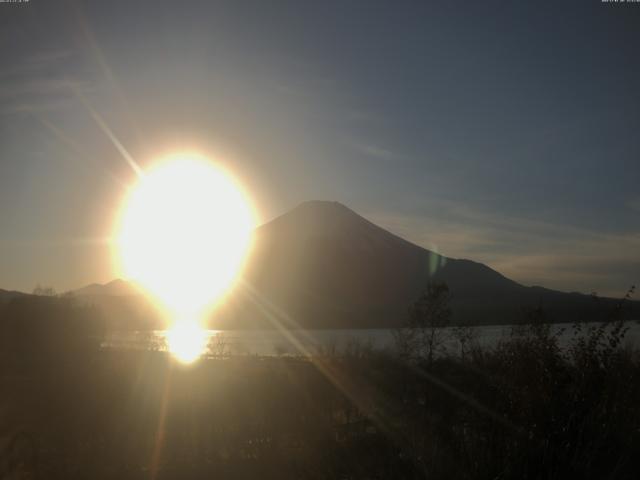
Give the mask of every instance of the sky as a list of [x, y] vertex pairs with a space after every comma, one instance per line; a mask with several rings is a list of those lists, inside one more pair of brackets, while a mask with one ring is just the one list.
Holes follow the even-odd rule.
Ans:
[[249, 193], [264, 222], [309, 199], [338, 200], [375, 223], [418, 244], [451, 257], [481, 261], [518, 282], [568, 291], [620, 295], [640, 278], [640, 66], [636, 57], [640, 36], [640, 4], [599, 1], [363, 2], [302, 1], [278, 2], [217, 1], [62, 2], [34, 0], [0, 5], [0, 288], [30, 291], [39, 283], [63, 291], [114, 278], [109, 242], [114, 217], [135, 174], [113, 139], [143, 168], [173, 151], [201, 151], [229, 169]]

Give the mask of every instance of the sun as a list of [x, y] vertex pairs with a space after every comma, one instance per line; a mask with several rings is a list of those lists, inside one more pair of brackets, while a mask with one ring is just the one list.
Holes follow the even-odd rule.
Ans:
[[216, 304], [234, 284], [241, 270], [250, 247], [255, 224], [253, 211], [247, 197], [234, 179], [225, 171], [204, 157], [189, 154], [172, 156], [161, 161], [140, 176], [125, 198], [116, 227], [116, 256], [119, 275], [138, 284], [159, 302], [172, 318], [202, 318], [207, 309]]

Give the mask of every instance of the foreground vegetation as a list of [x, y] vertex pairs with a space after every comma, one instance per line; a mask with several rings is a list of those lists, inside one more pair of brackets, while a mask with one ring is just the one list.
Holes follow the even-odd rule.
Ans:
[[[532, 314], [531, 324], [517, 328], [494, 348], [483, 350], [467, 342], [458, 356], [432, 356], [414, 345], [396, 352], [380, 352], [354, 342], [343, 352], [321, 352], [310, 358], [247, 357], [206, 358], [191, 367], [180, 366], [163, 352], [104, 351], [99, 348], [101, 325], [97, 312], [75, 306], [70, 299], [29, 300], [6, 309], [2, 319], [0, 424], [1, 478], [180, 478], [481, 478], [634, 478], [640, 466], [640, 357], [622, 346], [626, 324], [614, 318], [587, 331], [578, 323], [571, 347], [562, 350], [540, 312]], [[431, 339], [426, 329], [422, 339]]]

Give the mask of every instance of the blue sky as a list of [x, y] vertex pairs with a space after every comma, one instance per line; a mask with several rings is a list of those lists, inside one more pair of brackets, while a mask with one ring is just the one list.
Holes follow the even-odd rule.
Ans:
[[124, 188], [135, 175], [89, 112], [95, 110], [142, 166], [167, 153], [184, 148], [205, 151], [230, 168], [248, 189], [265, 221], [308, 199], [338, 200], [375, 222], [419, 244], [447, 255], [482, 261], [517, 281], [566, 290], [619, 294], [638, 279], [640, 268], [640, 68], [637, 61], [640, 4], [603, 4], [598, 1], [462, 2], [162, 2], [35, 2], [0, 5], [0, 221], [0, 288], [32, 289], [39, 282], [64, 290], [113, 277], [107, 239]]

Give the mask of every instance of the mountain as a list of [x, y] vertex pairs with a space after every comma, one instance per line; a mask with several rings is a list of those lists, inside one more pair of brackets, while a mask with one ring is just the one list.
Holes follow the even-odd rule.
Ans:
[[[340, 203], [320, 201], [311, 201], [303, 204], [257, 229], [255, 246], [243, 276], [247, 284], [237, 289], [217, 315], [217, 320], [223, 327], [260, 326], [265, 324], [264, 305], [272, 305], [289, 316], [288, 325], [319, 328], [344, 328], [387, 327], [402, 325], [406, 319], [408, 307], [416, 300], [430, 280], [447, 282], [451, 291], [454, 322], [476, 324], [511, 323], [523, 320], [523, 309], [542, 306], [552, 320], [561, 321], [601, 318], [613, 305], [614, 300], [602, 299], [598, 304], [588, 295], [562, 293], [538, 287], [527, 287], [509, 279], [487, 266], [470, 260], [449, 258], [413, 244], [375, 225]], [[261, 306], [256, 305], [256, 298], [262, 298]], [[287, 317], [279, 314], [280, 320]]]
[[100, 296], [105, 295], [114, 296], [139, 295], [141, 292], [135, 288], [132, 284], [121, 279], [116, 279], [105, 284], [94, 283], [79, 289], [72, 292], [75, 296], [83, 297], [84, 296]]
[[[418, 297], [430, 280], [446, 282], [450, 287], [454, 322], [477, 324], [513, 323], [523, 320], [523, 310], [543, 306], [551, 321], [600, 320], [614, 307], [614, 300], [606, 299], [596, 302], [588, 295], [559, 292], [539, 287], [527, 287], [509, 279], [487, 266], [470, 260], [449, 258], [413, 244], [375, 225], [340, 203], [312, 200], [303, 204], [256, 229], [254, 246], [242, 276], [242, 280], [211, 317], [211, 328], [270, 328], [276, 322], [289, 327], [322, 328], [363, 328], [400, 326], [406, 320], [408, 308]], [[131, 298], [116, 292], [130, 292], [131, 287], [121, 280], [105, 285], [93, 285], [75, 292], [78, 296], [90, 291], [93, 301], [111, 305], [117, 298]]]
[[14, 291], [9, 291], [1, 289], [0, 290], [0, 306], [4, 305], [10, 301], [15, 298], [21, 297], [28, 296], [28, 294], [22, 292]]
[[164, 325], [156, 308], [133, 284], [121, 279], [117, 279], [105, 284], [95, 283], [70, 292], [81, 305], [92, 305], [100, 309], [111, 329], [129, 329], [142, 330], [160, 328]]

